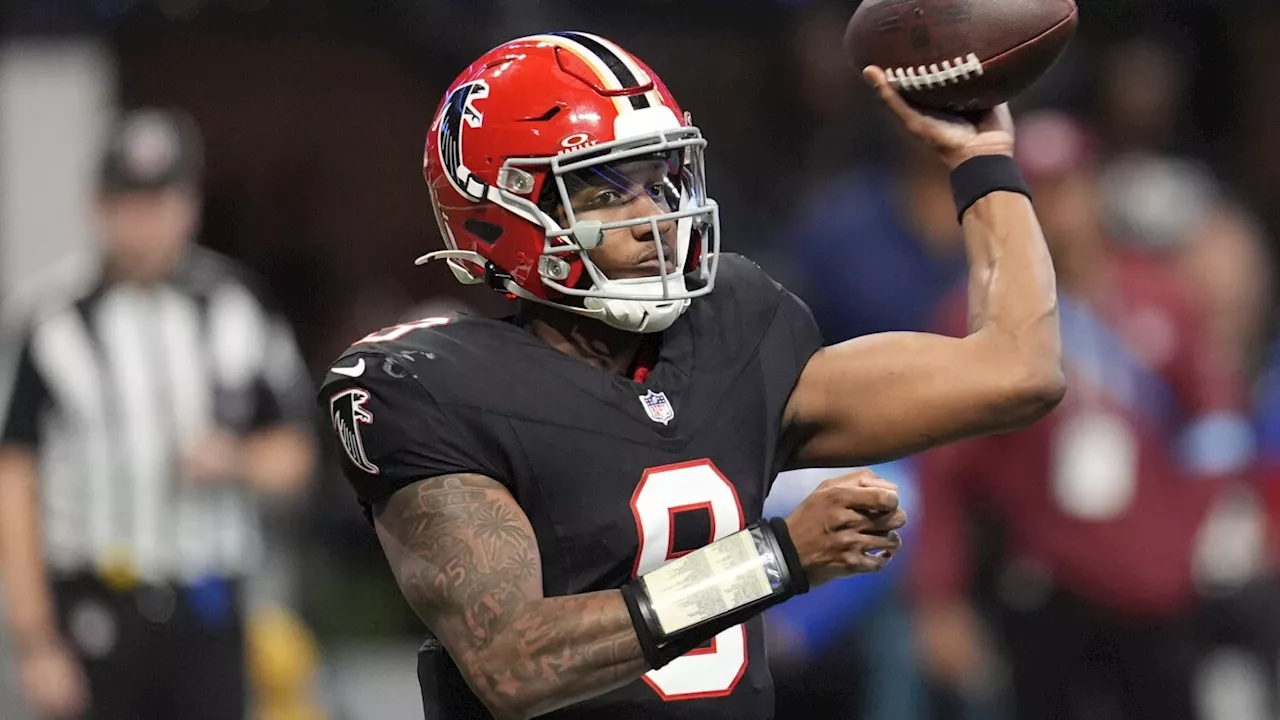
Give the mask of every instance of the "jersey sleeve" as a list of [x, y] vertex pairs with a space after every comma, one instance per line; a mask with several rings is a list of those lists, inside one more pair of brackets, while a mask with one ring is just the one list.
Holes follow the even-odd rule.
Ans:
[[782, 427], [781, 420], [790, 397], [806, 365], [823, 344], [822, 335], [811, 311], [804, 301], [784, 288], [752, 263], [743, 259], [743, 263], [750, 265], [746, 286], [756, 302], [764, 301], [773, 304], [759, 347], [759, 355], [763, 370], [768, 406], [771, 418], [779, 427], [779, 446], [775, 458], [776, 470], [790, 467], [802, 439], [795, 429]]
[[776, 392], [780, 403], [784, 405], [807, 363], [823, 344], [823, 339], [813, 315], [805, 302], [785, 289], [780, 288], [777, 312], [762, 345], [762, 355], [766, 357], [771, 393]]
[[424, 384], [424, 378], [387, 354], [369, 352], [346, 356], [329, 374], [317, 400], [327, 417], [328, 430], [346, 477], [366, 508], [378, 504], [400, 489], [422, 479], [456, 473], [482, 474], [510, 486], [510, 469], [503, 464], [499, 430], [480, 409], [441, 405]]
[[29, 335], [18, 344], [19, 351], [17, 355], [0, 359], [0, 416], [0, 444], [23, 446], [34, 449], [40, 443], [40, 416], [50, 399], [48, 387], [36, 364], [33, 356], [31, 339]]

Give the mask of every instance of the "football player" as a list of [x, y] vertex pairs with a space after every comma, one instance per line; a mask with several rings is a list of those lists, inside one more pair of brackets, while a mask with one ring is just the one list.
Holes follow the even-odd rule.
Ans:
[[769, 718], [774, 705], [759, 615], [765, 608], [834, 578], [881, 569], [891, 558], [905, 519], [893, 486], [865, 470], [824, 484], [786, 518], [762, 518], [763, 501], [778, 471], [807, 466], [854, 466], [905, 455], [957, 438], [1023, 427], [1053, 408], [1064, 392], [1053, 270], [1039, 227], [1012, 159], [1012, 122], [1003, 106], [970, 121], [921, 115], [894, 93], [877, 67], [864, 76], [901, 121], [950, 165], [969, 255], [972, 333], [964, 339], [909, 333], [872, 336], [825, 348], [806, 306], [745, 258], [720, 252], [719, 211], [705, 191], [702, 135], [652, 70], [618, 45], [594, 35], [564, 31], [501, 44], [468, 67], [446, 92], [426, 141], [425, 174], [447, 248], [419, 260], [444, 259], [461, 282], [487, 286], [518, 300], [518, 312], [506, 321], [460, 316], [431, 318], [378, 331], [355, 343], [328, 372], [319, 399], [339, 441], [345, 472], [370, 516], [404, 595], [433, 634], [418, 655], [427, 718]]

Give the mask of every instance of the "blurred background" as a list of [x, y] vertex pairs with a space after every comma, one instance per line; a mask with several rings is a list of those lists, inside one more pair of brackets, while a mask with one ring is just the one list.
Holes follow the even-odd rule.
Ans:
[[[1046, 422], [1022, 434], [966, 443], [876, 469], [901, 484], [912, 520], [904, 553], [884, 574], [832, 584], [768, 613], [780, 718], [1280, 718], [1280, 590], [1274, 564], [1280, 520], [1280, 360], [1273, 289], [1280, 228], [1280, 5], [1271, 0], [1081, 0], [1082, 28], [1066, 57], [1014, 107], [1021, 131], [1019, 153], [1059, 269], [1071, 396]], [[628, 3], [541, 0], [9, 0], [0, 5], [0, 306], [11, 319], [5, 349], [20, 347], [23, 299], [42, 269], [100, 247], [92, 209], [107, 129], [121, 112], [151, 106], [185, 110], [203, 132], [205, 166], [198, 242], [248, 268], [292, 330], [313, 383], [348, 344], [373, 329], [451, 308], [498, 315], [506, 310], [497, 294], [457, 285], [442, 264], [414, 267], [415, 256], [441, 246], [421, 173], [422, 139], [444, 88], [475, 56], [506, 39], [554, 28], [604, 34], [643, 58], [660, 74], [708, 139], [708, 189], [721, 205], [727, 250], [747, 254], [811, 305], [828, 342], [885, 330], [963, 331], [964, 254], [943, 167], [890, 124], [843, 58], [839, 40], [855, 0], [634, 0]], [[414, 664], [423, 629], [399, 595], [373, 535], [332, 457], [322, 452], [307, 490], [265, 509], [264, 562], [246, 580], [249, 673], [254, 718], [421, 718]], [[17, 644], [0, 645], [0, 718], [24, 720]], [[800, 472], [779, 479], [769, 509], [784, 514], [829, 473]]]

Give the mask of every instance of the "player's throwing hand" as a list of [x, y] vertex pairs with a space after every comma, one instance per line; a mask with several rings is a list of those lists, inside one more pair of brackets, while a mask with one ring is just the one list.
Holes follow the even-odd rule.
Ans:
[[898, 505], [897, 486], [868, 470], [862, 469], [844, 476], [825, 481], [786, 518], [787, 525], [811, 587], [842, 577], [860, 573], [875, 572], [885, 567], [902, 543], [896, 531], [906, 525], [906, 513]]
[[925, 110], [911, 105], [890, 85], [883, 70], [875, 66], [869, 66], [863, 70], [863, 78], [877, 93], [882, 102], [897, 116], [907, 130], [937, 151], [949, 168], [954, 169], [969, 159], [981, 155], [1014, 155], [1014, 126], [1011, 114], [1006, 104], [964, 117]]

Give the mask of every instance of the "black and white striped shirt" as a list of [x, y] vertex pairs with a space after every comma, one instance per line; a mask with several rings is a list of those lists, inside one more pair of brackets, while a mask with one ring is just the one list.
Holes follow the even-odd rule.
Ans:
[[305, 424], [309, 417], [310, 383], [289, 329], [280, 318], [270, 313], [231, 261], [199, 248], [192, 250], [169, 282], [147, 286], [63, 277], [45, 287], [25, 315], [10, 382], [0, 386], [1, 443], [27, 446], [38, 454], [46, 558], [55, 574], [100, 571], [123, 554], [140, 579], [183, 581], [209, 575], [240, 576], [252, 571], [262, 552], [255, 499], [242, 484], [198, 485], [182, 481], [177, 470], [181, 450], [217, 427], [241, 435], [285, 422]]

